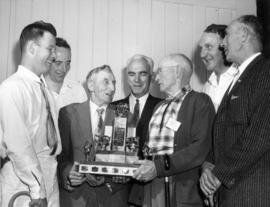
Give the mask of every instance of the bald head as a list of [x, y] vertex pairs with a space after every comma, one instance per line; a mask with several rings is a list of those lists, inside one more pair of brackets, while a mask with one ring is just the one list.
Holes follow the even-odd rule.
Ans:
[[159, 67], [157, 71], [156, 72], [156, 80], [159, 84], [160, 86], [160, 90], [168, 94], [169, 95], [173, 95], [183, 88], [185, 85], [189, 85], [190, 80], [192, 73], [192, 63], [188, 57], [183, 54], [178, 53], [180, 54], [172, 54], [165, 57], [160, 61]]

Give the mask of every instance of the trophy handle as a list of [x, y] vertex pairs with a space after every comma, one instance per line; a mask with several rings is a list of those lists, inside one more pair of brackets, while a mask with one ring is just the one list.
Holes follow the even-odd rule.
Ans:
[[31, 201], [31, 197], [29, 192], [27, 191], [21, 191], [16, 193], [11, 197], [11, 198], [8, 204], [8, 207], [14, 207], [15, 200], [19, 197], [24, 196], [26, 196], [30, 198]]

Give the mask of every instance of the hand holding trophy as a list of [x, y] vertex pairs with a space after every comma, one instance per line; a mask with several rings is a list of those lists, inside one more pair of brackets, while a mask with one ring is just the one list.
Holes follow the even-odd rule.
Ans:
[[[97, 186], [101, 185], [105, 182], [105, 178], [102, 176], [96, 176], [92, 174], [88, 173], [86, 175], [85, 173], [86, 182], [91, 186]], [[85, 145], [83, 147], [84, 151], [85, 159], [84, 163], [89, 163], [89, 164], [91, 163], [90, 159], [90, 155], [93, 145], [88, 141], [86, 141]], [[92, 160], [94, 160], [93, 158]]]

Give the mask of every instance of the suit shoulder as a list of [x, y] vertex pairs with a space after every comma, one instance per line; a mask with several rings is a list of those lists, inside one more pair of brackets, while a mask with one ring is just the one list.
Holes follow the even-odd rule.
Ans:
[[164, 100], [164, 99], [157, 97], [154, 96], [150, 94], [149, 97], [150, 98], [154, 101], [156, 102], [160, 102], [160, 101]]
[[203, 103], [208, 104], [208, 103], [212, 104], [211, 98], [206, 94], [201, 92], [193, 91], [191, 91], [188, 95], [187, 97], [192, 100], [200, 103], [203, 104]]
[[86, 104], [86, 102], [89, 102], [87, 101], [82, 103], [73, 103], [68, 105], [61, 108], [60, 111], [64, 111], [71, 112], [75, 110], [81, 106], [82, 104]]
[[114, 106], [119, 104], [128, 103], [128, 97], [126, 97], [126, 98], [115, 101], [112, 102], [111, 105], [115, 105]]

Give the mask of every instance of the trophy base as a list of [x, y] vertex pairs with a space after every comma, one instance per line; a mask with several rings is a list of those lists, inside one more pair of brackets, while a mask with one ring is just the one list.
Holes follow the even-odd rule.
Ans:
[[79, 172], [82, 173], [86, 173], [102, 175], [121, 176], [127, 176], [131, 177], [139, 166], [139, 165], [134, 164], [122, 163], [116, 163], [110, 162], [112, 163], [104, 162], [92, 162], [94, 163], [86, 164], [80, 164], [79, 167]]
[[139, 160], [138, 155], [137, 157], [137, 152], [131, 152], [113, 151], [102, 151], [104, 152], [98, 151], [96, 154], [95, 161], [98, 162], [118, 163], [124, 163], [131, 164]]

